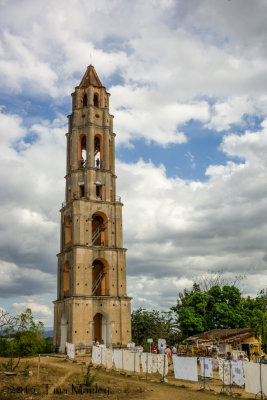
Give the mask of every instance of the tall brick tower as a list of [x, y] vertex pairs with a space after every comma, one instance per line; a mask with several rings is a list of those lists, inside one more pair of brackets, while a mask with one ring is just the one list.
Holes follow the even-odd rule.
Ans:
[[61, 211], [61, 242], [58, 257], [58, 291], [57, 299], [54, 303], [54, 347], [61, 352], [65, 352], [65, 342], [75, 343], [78, 349], [90, 348], [94, 339], [103, 340], [107, 346], [124, 346], [131, 340], [131, 300], [126, 293], [126, 251], [123, 247], [122, 228], [122, 201], [116, 194], [115, 155], [115, 133], [113, 133], [113, 117], [109, 112], [109, 94], [101, 83], [94, 67], [90, 64], [80, 84], [72, 95], [72, 113], [69, 117], [69, 129], [66, 135], [67, 141], [66, 192]]

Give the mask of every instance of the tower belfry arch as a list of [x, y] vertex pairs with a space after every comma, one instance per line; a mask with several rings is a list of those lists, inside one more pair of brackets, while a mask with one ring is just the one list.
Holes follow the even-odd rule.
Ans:
[[65, 350], [64, 341], [75, 343], [78, 349], [89, 349], [96, 338], [109, 346], [125, 346], [131, 339], [131, 300], [126, 293], [126, 250], [123, 246], [122, 227], [122, 201], [116, 194], [115, 155], [115, 134], [113, 130], [113, 117], [109, 112], [109, 99], [110, 95], [102, 84], [93, 66], [89, 65], [80, 83], [72, 94], [72, 113], [68, 116], [69, 126], [67, 136], [67, 154], [65, 199], [61, 209], [61, 235], [60, 252], [58, 256], [58, 290], [57, 299], [54, 303], [54, 346], [59, 351]]

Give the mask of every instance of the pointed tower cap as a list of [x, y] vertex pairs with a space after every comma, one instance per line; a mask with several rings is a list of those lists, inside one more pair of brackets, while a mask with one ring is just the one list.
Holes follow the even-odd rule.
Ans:
[[93, 66], [91, 65], [89, 65], [78, 87], [80, 88], [84, 88], [89, 86], [90, 85], [101, 88], [103, 86]]

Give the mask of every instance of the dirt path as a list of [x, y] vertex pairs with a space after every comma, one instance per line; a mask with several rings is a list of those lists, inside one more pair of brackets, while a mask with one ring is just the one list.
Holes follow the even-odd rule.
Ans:
[[[52, 394], [54, 397], [54, 389], [63, 385], [68, 378], [73, 374], [73, 373], [72, 369], [71, 371], [68, 365], [61, 365], [57, 367], [66, 370], [66, 372], [62, 377], [58, 379], [56, 383], [49, 387], [48, 392], [48, 394], [41, 398], [44, 400], [48, 400], [51, 399]], [[45, 364], [48, 365], [55, 365], [51, 363], [50, 363]]]

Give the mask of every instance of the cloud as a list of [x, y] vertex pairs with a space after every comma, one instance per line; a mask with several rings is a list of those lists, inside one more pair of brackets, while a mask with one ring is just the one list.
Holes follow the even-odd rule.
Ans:
[[[0, 202], [2, 216], [0, 224], [0, 246], [2, 259], [27, 268], [38, 269], [55, 273], [56, 260], [55, 255], [58, 251], [59, 245], [59, 212], [60, 203], [64, 198], [64, 182], [62, 178], [64, 174], [65, 144], [65, 134], [66, 128], [64, 119], [59, 118], [50, 123], [46, 121], [32, 126], [29, 131], [23, 126], [21, 118], [16, 115], [1, 113], [0, 118], [0, 141], [3, 155], [0, 162], [0, 184], [2, 196]], [[31, 142], [27, 142], [27, 134], [30, 130], [36, 139]]]
[[52, 293], [55, 289], [55, 279], [52, 275], [37, 269], [38, 268], [32, 269], [24, 268], [13, 263], [7, 262], [0, 259], [0, 266], [1, 264], [0, 273], [0, 289], [1, 297], [10, 298], [18, 296], [27, 296], [34, 295], [38, 293]]
[[31, 300], [27, 302], [17, 303], [13, 303], [13, 307], [19, 312], [23, 312], [28, 308], [30, 308], [33, 314], [37, 315], [37, 318], [44, 317], [51, 317], [52, 315], [51, 307], [50, 309], [47, 305], [37, 304]]
[[160, 289], [162, 280], [167, 279], [171, 285], [172, 279], [185, 279], [190, 282], [203, 271], [218, 271], [223, 269], [226, 273], [235, 275], [239, 272], [246, 273], [249, 282], [251, 276], [263, 274], [266, 269], [266, 248], [267, 220], [265, 211], [267, 206], [267, 191], [265, 183], [267, 174], [265, 156], [267, 149], [267, 138], [266, 121], [259, 132], [247, 132], [242, 135], [231, 134], [225, 137], [221, 147], [229, 155], [239, 157], [246, 161], [239, 163], [229, 162], [225, 165], [211, 166], [207, 169], [208, 182], [198, 182], [167, 178], [164, 166], [157, 167], [152, 162], [148, 163], [140, 160], [135, 164], [118, 163], [117, 168], [120, 172], [118, 192], [125, 203], [124, 214], [125, 246], [130, 247], [127, 254], [131, 288], [136, 294], [137, 288], [133, 289], [134, 276], [144, 276], [146, 281], [155, 280]]

